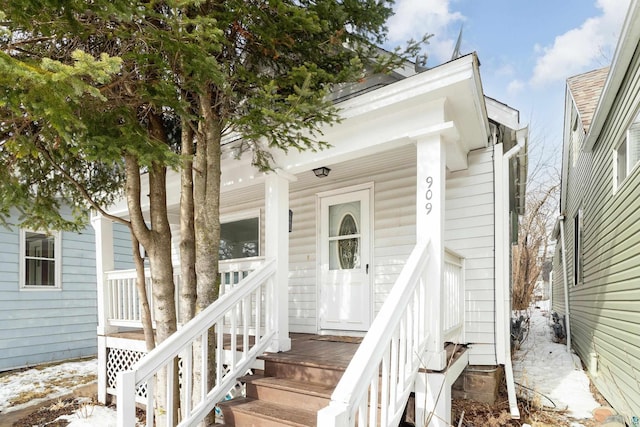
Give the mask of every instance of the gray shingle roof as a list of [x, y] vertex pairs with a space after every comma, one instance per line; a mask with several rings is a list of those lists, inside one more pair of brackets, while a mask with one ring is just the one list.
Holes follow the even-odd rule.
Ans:
[[607, 67], [574, 76], [567, 79], [567, 84], [582, 123], [585, 133], [588, 133], [590, 125], [609, 71], [609, 67]]

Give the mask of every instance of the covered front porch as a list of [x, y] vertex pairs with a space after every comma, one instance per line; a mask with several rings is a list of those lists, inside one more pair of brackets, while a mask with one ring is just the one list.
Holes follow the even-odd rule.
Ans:
[[[220, 221], [235, 230], [235, 235], [221, 243], [221, 254], [233, 257], [220, 263], [220, 298], [145, 357], [142, 341], [135, 343], [126, 335], [141, 327], [134, 270], [115, 269], [113, 250], [113, 224], [101, 217], [93, 220], [98, 248], [100, 399], [105, 400], [108, 393], [118, 395], [120, 424], [127, 426], [133, 423], [134, 401], [144, 402], [153, 418], [155, 374], [176, 364], [180, 372], [169, 369], [167, 390], [180, 389], [180, 394], [167, 393], [166, 415], [169, 424], [193, 425], [212, 411], [248, 370], [264, 368], [260, 359], [264, 353], [286, 354], [292, 350], [292, 333], [362, 337], [362, 341], [336, 386], [326, 407], [318, 412], [317, 425], [397, 425], [412, 391], [416, 396], [415, 414], [418, 424], [430, 417], [432, 425], [446, 425], [451, 413], [447, 393], [452, 380], [473, 357], [472, 364], [496, 364], [497, 334], [495, 256], [503, 242], [497, 237], [498, 221], [506, 212], [509, 196], [495, 171], [503, 168], [502, 134], [505, 125], [494, 125], [492, 136], [474, 54], [342, 102], [343, 123], [325, 130], [324, 136], [333, 146], [319, 153], [300, 152], [274, 153], [274, 170], [267, 174], [255, 172], [246, 157], [236, 160], [233, 141], [224, 146]], [[168, 176], [168, 209], [174, 213], [173, 240], [179, 243], [179, 178]], [[193, 386], [193, 372], [207, 372], [199, 365], [215, 355], [216, 368], [211, 378], [212, 388]], [[447, 343], [473, 344], [473, 348], [448, 370]], [[494, 115], [516, 129], [513, 110], [492, 105]], [[248, 220], [253, 234], [247, 239], [238, 227]], [[329, 176], [319, 177], [311, 171], [320, 167], [329, 168]], [[125, 204], [113, 207], [113, 213], [126, 215]], [[174, 277], [178, 296], [180, 277]]]
[[[447, 389], [440, 391], [443, 381], [449, 387], [468, 362], [468, 355], [464, 352], [454, 360], [447, 356], [452, 354], [451, 342], [459, 342], [463, 331], [464, 260], [451, 251], [446, 251], [444, 266], [444, 280], [438, 284], [442, 300], [442, 329], [439, 347], [425, 353], [430, 343], [429, 332], [418, 327], [417, 321], [425, 321], [426, 313], [418, 297], [434, 291], [414, 273], [409, 278], [402, 274], [403, 289], [393, 294], [410, 296], [383, 306], [371, 329], [376, 332], [363, 337], [289, 333], [291, 348], [283, 353], [275, 349], [274, 330], [278, 326], [266, 320], [272, 317], [271, 303], [278, 289], [273, 285], [274, 263], [261, 260], [221, 263], [221, 297], [219, 302], [182, 328], [180, 335], [162, 344], [150, 355], [155, 362], [149, 376], [135, 379], [134, 395], [124, 395], [122, 371], [128, 370], [146, 354], [141, 329], [139, 303], [135, 291], [135, 271], [116, 271], [106, 273], [103, 293], [107, 298], [105, 325], [111, 332], [99, 338], [101, 342], [99, 387], [103, 399], [109, 394], [118, 396], [118, 402], [140, 402], [153, 409], [153, 373], [177, 360], [180, 367], [179, 378], [190, 378], [194, 369], [193, 354], [210, 337], [209, 330], [215, 331], [216, 387], [201, 397], [208, 405], [192, 408], [187, 403], [193, 396], [181, 395], [180, 414], [174, 414], [177, 421], [197, 417], [211, 410], [211, 395], [215, 390], [213, 402], [246, 395], [243, 385], [256, 380], [237, 380], [248, 373], [265, 375], [265, 360], [274, 360], [273, 354], [279, 362], [313, 368], [322, 374], [303, 374], [304, 388], [322, 389], [325, 395], [320, 401], [332, 402], [322, 417], [344, 404], [337, 387], [361, 383], [360, 423], [375, 425], [382, 420], [385, 425], [397, 425], [406, 408], [406, 403], [416, 378], [423, 376], [423, 386], [416, 417], [435, 417], [433, 425], [447, 425], [450, 412], [450, 397]], [[445, 352], [445, 365], [427, 374], [428, 361], [418, 355], [435, 354]], [[363, 405], [382, 405], [388, 409], [381, 412], [363, 412]], [[414, 250], [415, 262], [424, 264], [427, 257], [424, 249], [421, 254]], [[421, 397], [430, 395], [428, 389], [433, 393], [434, 401]], [[181, 387], [188, 389], [191, 385], [180, 382]], [[233, 410], [223, 404], [225, 413]], [[239, 415], [227, 415], [235, 420]], [[327, 425], [327, 419], [317, 425]]]

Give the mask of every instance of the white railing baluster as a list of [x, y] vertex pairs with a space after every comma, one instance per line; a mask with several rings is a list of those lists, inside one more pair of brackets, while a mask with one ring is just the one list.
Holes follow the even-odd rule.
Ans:
[[174, 363], [173, 359], [169, 364], [165, 366], [166, 378], [166, 397], [167, 395], [166, 404], [166, 412], [167, 422], [169, 425], [173, 425], [174, 413], [174, 405], [175, 401], [174, 388], [175, 374]]
[[[147, 427], [154, 427], [155, 425], [154, 419], [155, 397], [155, 377], [147, 380], [147, 387], [146, 391], [147, 395], [146, 413]], [[120, 387], [119, 382], [117, 387]], [[135, 383], [134, 385], [134, 391], [135, 389]]]
[[[109, 299], [107, 303], [108, 311], [107, 320], [108, 326], [118, 326], [142, 328], [142, 309], [136, 286], [137, 275], [135, 269], [105, 272], [105, 297]], [[257, 257], [241, 261], [235, 260], [221, 261], [219, 265], [221, 282], [220, 287], [220, 296], [234, 288], [238, 282], [265, 262], [263, 258]], [[182, 322], [182, 313], [180, 313], [179, 301], [181, 282], [181, 275], [174, 272], [174, 283], [176, 287], [176, 313], [181, 324]], [[145, 284], [152, 316], [152, 321], [155, 321], [153, 311], [152, 286], [148, 267], [145, 271]]]
[[[414, 248], [390, 293], [342, 377], [333, 394], [329, 405], [318, 412], [317, 424], [326, 427], [356, 426], [356, 420], [362, 425], [361, 408], [364, 403], [369, 405], [369, 425], [390, 427], [397, 426], [419, 370], [428, 362], [424, 359], [427, 346], [426, 311], [428, 294], [425, 278], [430, 276], [425, 271], [431, 245], [422, 243]], [[464, 260], [452, 251], [446, 251], [443, 279], [441, 283], [443, 336], [449, 338], [461, 334], [464, 323]], [[377, 406], [378, 394], [380, 403], [379, 421], [373, 408]]]
[[[178, 378], [173, 370], [173, 363], [182, 357], [182, 384], [177, 400], [181, 402], [184, 408], [179, 426], [195, 425], [203, 420], [234, 386], [237, 378], [245, 374], [253, 363], [270, 345], [275, 332], [270, 330], [260, 334], [260, 317], [265, 312], [268, 318], [272, 313], [268, 307], [261, 307], [274, 297], [260, 294], [268, 287], [272, 291], [276, 263], [272, 260], [250, 273], [237, 272], [236, 277], [247, 276], [235, 285], [209, 307], [201, 312], [178, 331], [137, 362], [130, 370], [123, 373], [126, 380], [117, 384], [118, 396], [130, 396], [132, 388], [135, 395], [135, 388], [147, 383], [147, 397], [148, 419], [153, 425], [153, 383], [161, 369], [169, 369], [166, 387], [162, 387], [162, 393], [168, 394], [162, 400], [172, 407], [175, 402], [173, 392]], [[216, 381], [211, 389], [207, 370], [209, 335], [211, 330], [215, 331], [215, 353], [217, 360], [214, 376]], [[199, 341], [201, 362], [199, 366], [202, 386], [199, 390], [187, 391], [193, 388], [193, 381], [187, 378], [193, 376], [194, 366], [191, 354], [194, 350], [194, 343]], [[118, 418], [124, 420], [121, 425], [130, 426], [135, 413], [127, 405], [118, 403]], [[229, 319], [228, 331], [231, 339], [230, 363], [225, 367], [224, 349], [225, 319]], [[252, 295], [256, 296], [256, 310], [258, 316], [253, 323], [251, 315]], [[239, 332], [242, 335], [243, 352], [237, 352]], [[166, 417], [172, 417], [176, 414], [167, 407]], [[193, 394], [201, 397], [195, 404], [192, 400]], [[249, 336], [255, 331], [255, 338], [252, 343]], [[130, 381], [132, 375], [134, 380]]]
[[[426, 284], [423, 279], [430, 246], [425, 244], [416, 246], [412, 252], [385, 302], [373, 322], [331, 397], [330, 405], [318, 412], [318, 424], [324, 427], [355, 426], [359, 413], [358, 409], [363, 402], [369, 406], [369, 425], [389, 427], [398, 425], [420, 366], [421, 359], [426, 350], [427, 338], [424, 326], [418, 323], [425, 321], [427, 316], [425, 312]], [[380, 404], [380, 411], [378, 420], [377, 407], [378, 400]]]
[[192, 386], [193, 388], [193, 349], [192, 345], [185, 349], [185, 350], [182, 354], [182, 386], [185, 392], [181, 393], [182, 399], [182, 419], [188, 419], [191, 415], [191, 404], [193, 393]]

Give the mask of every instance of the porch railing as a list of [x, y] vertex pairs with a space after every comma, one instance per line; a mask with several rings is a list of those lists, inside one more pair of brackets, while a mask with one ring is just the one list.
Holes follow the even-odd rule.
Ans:
[[[149, 353], [129, 370], [118, 373], [117, 397], [118, 425], [124, 427], [135, 427], [136, 388], [146, 387], [147, 426], [154, 426], [154, 390], [158, 374], [162, 370], [167, 370], [166, 386], [156, 392], [164, 394], [166, 405], [164, 415], [168, 421], [177, 418], [174, 411], [176, 382], [180, 381], [180, 391], [181, 413], [179, 426], [195, 425], [204, 419], [233, 386], [238, 378], [246, 372], [258, 356], [266, 350], [274, 333], [268, 322], [264, 325], [260, 319], [272, 317], [271, 312], [276, 265], [273, 259], [241, 280], [233, 290], [224, 294], [214, 303], [183, 326], [179, 332], [174, 334]], [[194, 363], [194, 351], [206, 365], [209, 335], [213, 331], [216, 337], [215, 352], [216, 359], [215, 384], [210, 390], [205, 385], [196, 390], [193, 385]], [[231, 349], [241, 347], [238, 352], [232, 351], [231, 360], [225, 369], [223, 365], [223, 345], [224, 335], [223, 331], [229, 334]], [[173, 369], [168, 368], [176, 365], [179, 358], [183, 364], [179, 375], [172, 374]], [[208, 385], [207, 368], [201, 368], [202, 379], [201, 384]], [[243, 314], [241, 325], [236, 324], [240, 310]], [[245, 309], [255, 304], [255, 312]], [[228, 320], [232, 325], [225, 325]]]
[[[106, 272], [104, 281], [106, 302], [106, 318], [105, 323], [109, 326], [117, 326], [142, 328], [140, 300], [136, 288], [136, 269], [129, 269]], [[263, 257], [244, 260], [219, 261], [220, 287], [220, 296], [228, 292], [251, 272], [258, 268], [264, 261]], [[146, 287], [153, 321], [155, 321], [154, 316], [152, 292], [149, 268], [145, 269]], [[180, 320], [179, 302], [181, 278], [180, 274], [176, 273], [173, 278], [176, 285], [176, 311]]]
[[465, 292], [464, 285], [465, 281], [464, 272], [464, 258], [453, 250], [446, 248], [444, 255], [444, 262], [442, 291], [441, 296], [443, 341], [447, 342], [462, 343], [463, 341], [465, 302]]
[[425, 299], [428, 287], [423, 275], [428, 260], [430, 243], [415, 247], [386, 300], [333, 393], [329, 405], [318, 412], [318, 425], [325, 427], [368, 426], [397, 426], [400, 420], [417, 374], [422, 362], [420, 358], [425, 352], [427, 344]]

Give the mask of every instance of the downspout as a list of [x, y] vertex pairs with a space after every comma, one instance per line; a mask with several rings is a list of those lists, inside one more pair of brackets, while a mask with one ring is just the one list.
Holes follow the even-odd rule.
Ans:
[[[505, 309], [503, 314], [505, 318], [503, 336], [505, 341], [504, 352], [504, 365], [510, 412], [513, 419], [520, 419], [520, 411], [518, 409], [510, 347], [511, 295], [509, 291], [510, 275], [508, 250], [502, 258], [503, 275], [502, 292], [505, 299]], [[507, 199], [503, 205], [503, 225], [508, 227], [509, 221], [508, 194], [509, 196], [509, 162], [514, 157], [524, 148], [528, 135], [528, 127], [524, 127], [516, 131], [516, 145], [504, 154], [502, 164], [503, 169], [502, 192], [502, 197]], [[502, 245], [506, 248], [510, 246], [509, 231], [504, 233]], [[526, 180], [526, 177], [519, 178]]]
[[563, 280], [564, 295], [565, 303], [565, 318], [566, 334], [567, 338], [566, 343], [567, 352], [571, 352], [571, 339], [570, 320], [569, 301], [568, 280], [566, 260], [565, 239], [564, 224], [565, 218], [564, 214], [559, 217], [560, 227], [562, 254]]

